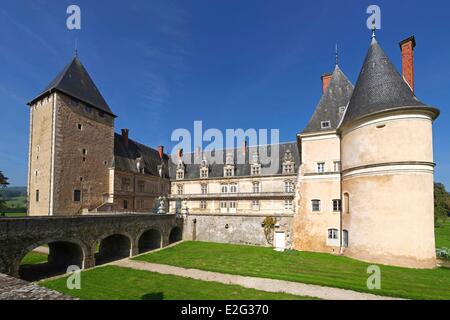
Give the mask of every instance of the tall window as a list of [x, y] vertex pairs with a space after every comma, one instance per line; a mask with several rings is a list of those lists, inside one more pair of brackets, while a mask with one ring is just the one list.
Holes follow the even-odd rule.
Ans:
[[343, 247], [348, 248], [349, 242], [348, 230], [345, 230], [344, 228], [343, 233]]
[[285, 191], [286, 193], [290, 193], [294, 192], [294, 183], [291, 181], [285, 181]]
[[344, 193], [344, 207], [345, 213], [350, 213], [350, 202], [349, 195], [348, 193]]
[[258, 165], [252, 165], [251, 170], [251, 175], [259, 175], [260, 173], [260, 166]]
[[315, 212], [319, 212], [321, 208], [320, 201], [321, 200], [315, 199], [311, 201], [312, 207], [312, 211]]
[[324, 173], [325, 171], [325, 164], [324, 162], [320, 162], [318, 163], [317, 164], [317, 173]]
[[253, 193], [259, 193], [260, 191], [260, 183], [258, 182], [253, 182]]
[[230, 184], [230, 193], [236, 193], [237, 191], [237, 186], [236, 184], [232, 184], [231, 186]]
[[180, 169], [178, 169], [177, 172], [177, 179], [180, 180], [184, 179], [184, 170]]
[[230, 201], [229, 204], [229, 208], [232, 209], [236, 209], [236, 202], [234, 201]]
[[40, 193], [39, 195], [39, 189], [37, 189], [35, 195], [36, 202], [39, 202], [39, 197]]
[[76, 202], [80, 202], [81, 200], [81, 190], [76, 189], [75, 191], [74, 189], [73, 197], [73, 201]]
[[200, 171], [200, 177], [203, 178], [208, 178], [208, 168], [201, 168]]
[[226, 209], [227, 207], [227, 202], [225, 201], [221, 201], [220, 205], [221, 209]]
[[334, 172], [340, 172], [341, 170], [341, 162], [339, 161], [334, 161]]
[[207, 194], [208, 192], [208, 188], [207, 184], [202, 184], [201, 187], [201, 194]]
[[177, 185], [177, 194], [179, 195], [183, 195], [184, 191], [183, 185]]
[[221, 188], [221, 192], [224, 193], [228, 193], [228, 186], [226, 185], [222, 185]]
[[142, 193], [145, 192], [145, 181], [138, 181], [138, 191]]
[[286, 174], [294, 173], [294, 164], [292, 163], [286, 163], [284, 164], [283, 165], [283, 173]]
[[123, 207], [124, 209], [128, 209], [128, 202], [129, 201], [125, 200], [123, 202]]
[[252, 200], [252, 210], [259, 210], [260, 202], [259, 200]]
[[341, 200], [339, 199], [335, 199], [332, 201], [333, 211], [336, 212], [340, 212], [341, 210]]
[[123, 177], [121, 183], [122, 183], [121, 188], [122, 186], [122, 191], [130, 191], [130, 178], [126, 177]]
[[205, 200], [201, 200], [203, 201], [200, 201], [200, 209], [206, 209], [207, 208], [207, 204]]

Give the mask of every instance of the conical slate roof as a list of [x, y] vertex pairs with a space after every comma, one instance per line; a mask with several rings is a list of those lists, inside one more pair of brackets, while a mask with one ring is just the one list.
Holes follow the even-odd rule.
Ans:
[[115, 116], [104, 99], [86, 70], [78, 58], [76, 56], [57, 76], [44, 90], [41, 94], [31, 101], [29, 105], [40, 99], [43, 96], [55, 90], [57, 90], [67, 95], [77, 99], [113, 116]]
[[342, 123], [343, 125], [359, 118], [384, 111], [412, 107], [428, 108], [434, 112], [438, 110], [428, 107], [423, 103], [417, 99], [409, 86], [390, 61], [383, 50], [379, 45], [375, 38], [374, 38], [368, 51], [357, 81], [355, 87]]
[[[352, 84], [341, 70], [337, 64], [336, 66], [329, 83], [316, 108], [314, 113], [306, 127], [302, 133], [314, 133], [324, 131], [336, 130], [340, 122], [343, 112], [340, 110], [341, 106], [345, 108], [348, 104], [353, 91], [353, 86]], [[321, 123], [324, 121], [330, 121], [330, 127], [323, 129]]]

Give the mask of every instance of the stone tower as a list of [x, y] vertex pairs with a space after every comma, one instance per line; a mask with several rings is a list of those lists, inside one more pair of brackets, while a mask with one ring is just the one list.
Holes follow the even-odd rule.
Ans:
[[349, 247], [345, 249], [345, 254], [362, 260], [378, 263], [421, 268], [433, 267], [435, 263], [433, 185], [434, 168], [432, 142], [432, 122], [439, 114], [439, 110], [428, 106], [417, 99], [412, 90], [413, 85], [406, 82], [411, 74], [402, 77], [397, 71], [374, 37], [373, 38], [339, 131], [341, 135], [342, 185], [343, 210], [342, 217], [343, 229], [348, 230]]
[[109, 168], [112, 164], [113, 158], [114, 136], [114, 115], [97, 88], [79, 59], [75, 57], [47, 87], [42, 93], [28, 103], [30, 110], [30, 125], [28, 181], [28, 207], [29, 215], [62, 215], [79, 214], [95, 208], [106, 202], [109, 189]]
[[316, 251], [335, 253], [339, 253], [341, 244], [340, 225], [341, 189], [340, 158], [340, 138], [337, 133], [337, 129], [353, 91], [353, 86], [337, 64], [333, 73], [322, 76], [323, 94], [309, 122], [302, 133], [298, 135], [301, 151], [301, 164], [298, 176], [297, 191], [298, 210], [294, 218], [294, 248], [299, 250]]

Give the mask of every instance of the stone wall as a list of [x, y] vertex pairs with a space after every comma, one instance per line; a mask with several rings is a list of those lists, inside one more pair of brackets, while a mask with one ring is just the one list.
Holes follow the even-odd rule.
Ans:
[[291, 245], [292, 232], [291, 227], [293, 215], [262, 215], [248, 214], [250, 215], [236, 214], [232, 215], [228, 214], [189, 214], [184, 218], [183, 240], [195, 240], [202, 241], [223, 243], [246, 244], [264, 246], [273, 246], [273, 230], [271, 236], [267, 239], [262, 225], [266, 217], [272, 217], [276, 219], [277, 226], [274, 231], [284, 231], [286, 238], [286, 247], [290, 249]]

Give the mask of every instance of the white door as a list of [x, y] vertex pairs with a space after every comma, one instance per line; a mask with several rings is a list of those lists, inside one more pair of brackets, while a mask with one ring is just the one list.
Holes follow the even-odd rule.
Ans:
[[285, 233], [283, 232], [275, 232], [274, 242], [275, 250], [278, 251], [284, 251], [285, 249]]

